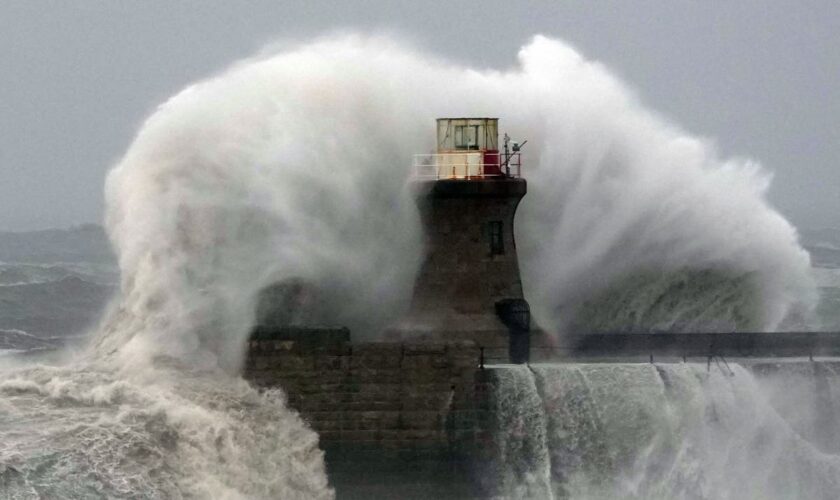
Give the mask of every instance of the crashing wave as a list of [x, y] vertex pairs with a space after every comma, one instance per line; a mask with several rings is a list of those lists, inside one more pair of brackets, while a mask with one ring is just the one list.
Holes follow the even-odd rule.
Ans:
[[[806, 253], [798, 246], [794, 229], [764, 201], [769, 179], [751, 160], [720, 160], [709, 143], [689, 136], [647, 110], [607, 70], [558, 41], [537, 37], [519, 53], [519, 66], [502, 71], [478, 71], [418, 54], [389, 39], [350, 36], [321, 40], [246, 60], [173, 96], [149, 118], [106, 182], [107, 228], [121, 268], [120, 295], [97, 330], [86, 357], [60, 369], [35, 368], [4, 375], [0, 417], [0, 475], [22, 492], [117, 497], [134, 488], [147, 498], [186, 496], [304, 498], [331, 497], [315, 435], [284, 405], [281, 393], [257, 394], [236, 377], [260, 290], [290, 280], [301, 280], [321, 290], [324, 314], [352, 328], [355, 336], [374, 336], [406, 310], [421, 252], [420, 224], [406, 183], [411, 155], [432, 149], [430, 129], [438, 115], [499, 116], [507, 130], [529, 140], [525, 175], [531, 184], [515, 221], [526, 293], [541, 324], [557, 331], [591, 317], [636, 318], [639, 327], [699, 325], [719, 313], [758, 329], [772, 329], [793, 311], [809, 309], [814, 295]], [[696, 284], [708, 284], [701, 307], [688, 304], [698, 293], [678, 294], [679, 303], [664, 304], [661, 299], [681, 282]], [[621, 308], [635, 293], [647, 298], [632, 302], [632, 313]], [[679, 277], [637, 280], [638, 273]]]

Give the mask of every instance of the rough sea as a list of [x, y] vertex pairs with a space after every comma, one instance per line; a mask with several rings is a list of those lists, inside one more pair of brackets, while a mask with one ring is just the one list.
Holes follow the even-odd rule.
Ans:
[[[333, 498], [318, 437], [286, 402], [282, 389], [258, 392], [237, 375], [260, 291], [283, 280], [304, 280], [327, 292], [324, 307], [330, 323], [348, 325], [356, 338], [372, 339], [406, 308], [423, 248], [417, 209], [406, 186], [412, 154], [434, 150], [434, 119], [441, 116], [500, 116], [504, 129], [529, 142], [523, 158], [529, 191], [516, 215], [516, 236], [524, 289], [537, 322], [549, 331], [838, 330], [840, 239], [835, 231], [798, 232], [766, 199], [771, 177], [756, 160], [722, 157], [711, 141], [692, 136], [648, 108], [610, 70], [561, 41], [537, 35], [519, 51], [517, 65], [502, 71], [468, 68], [430, 56], [383, 37], [348, 35], [271, 48], [178, 92], [154, 110], [105, 181], [105, 228], [0, 234], [0, 495], [9, 498]], [[641, 399], [611, 419], [619, 425], [672, 406], [681, 412], [731, 393], [715, 379], [709, 393], [693, 382], [689, 391]], [[687, 450], [694, 459], [675, 462], [708, 470], [651, 481], [681, 498], [698, 498], [680, 479], [706, 477], [726, 486], [754, 469], [721, 468], [704, 460], [717, 454]], [[554, 391], [556, 380], [593, 374], [553, 369], [511, 378], [511, 385], [532, 395], [537, 383]], [[763, 403], [719, 416], [739, 421], [770, 409]], [[694, 373], [679, 371], [658, 380], [693, 381]], [[733, 438], [744, 429], [736, 425], [723, 425]], [[583, 383], [576, 394], [586, 394], [594, 385]], [[543, 454], [558, 453], [559, 447], [543, 446]], [[722, 498], [713, 487], [703, 498]], [[655, 375], [648, 366], [639, 380]], [[774, 426], [751, 429], [772, 434]], [[708, 425], [690, 434], [703, 437]]]

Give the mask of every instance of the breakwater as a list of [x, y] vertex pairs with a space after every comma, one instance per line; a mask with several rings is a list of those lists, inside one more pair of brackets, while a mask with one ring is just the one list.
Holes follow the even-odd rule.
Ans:
[[840, 363], [834, 361], [730, 359], [728, 363], [709, 363], [703, 357], [686, 363], [573, 362], [481, 366], [481, 351], [473, 343], [353, 343], [346, 329], [292, 329], [258, 332], [250, 342], [245, 376], [261, 387], [283, 386], [290, 404], [320, 435], [320, 446], [325, 450], [329, 477], [340, 498], [373, 498], [397, 495], [403, 498], [598, 498], [616, 496], [631, 498], [786, 498], [803, 494], [810, 498], [835, 498], [840, 489], [840, 461], [835, 454], [840, 448], [840, 396]]
[[640, 356], [661, 358], [724, 357], [750, 358], [771, 357], [788, 357], [840, 356], [840, 333], [834, 332], [738, 332], [716, 333], [617, 333], [564, 335], [559, 344], [549, 348], [540, 346], [532, 349], [532, 357], [539, 359], [586, 359], [599, 358], [626, 359]]

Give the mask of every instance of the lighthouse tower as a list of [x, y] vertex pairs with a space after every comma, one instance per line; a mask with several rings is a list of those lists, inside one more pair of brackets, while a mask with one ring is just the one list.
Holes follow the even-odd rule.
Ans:
[[415, 155], [413, 182], [425, 236], [425, 257], [416, 281], [410, 311], [401, 329], [411, 331], [414, 336], [443, 340], [472, 340], [484, 348], [488, 359], [521, 362], [527, 361], [530, 318], [528, 304], [524, 300], [514, 237], [514, 217], [517, 206], [527, 191], [526, 181], [521, 176], [520, 145], [508, 141], [507, 134], [500, 152], [497, 118], [442, 118], [437, 120], [437, 149], [435, 153]]

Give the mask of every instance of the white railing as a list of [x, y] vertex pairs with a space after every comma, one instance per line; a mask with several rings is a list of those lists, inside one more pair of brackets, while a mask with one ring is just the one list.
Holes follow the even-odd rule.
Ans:
[[458, 152], [456, 153], [421, 154], [414, 155], [414, 161], [412, 169], [412, 177], [418, 180], [463, 179], [473, 179], [494, 178], [507, 176], [514, 177], [520, 177], [521, 173], [520, 153], [511, 154], [505, 167], [504, 153], [499, 155], [499, 162], [491, 163], [484, 163], [485, 156], [483, 152]]

